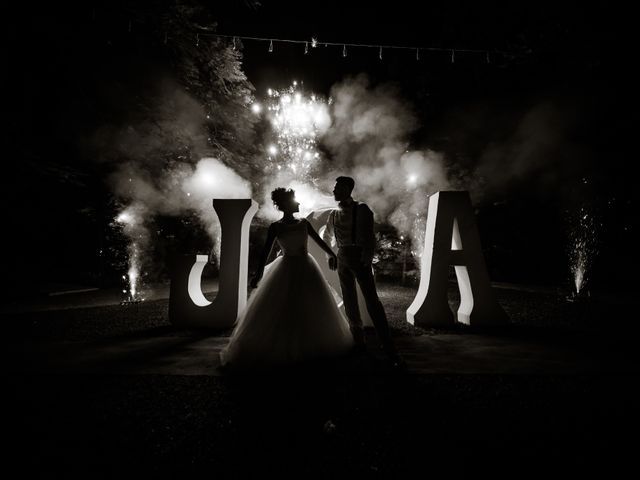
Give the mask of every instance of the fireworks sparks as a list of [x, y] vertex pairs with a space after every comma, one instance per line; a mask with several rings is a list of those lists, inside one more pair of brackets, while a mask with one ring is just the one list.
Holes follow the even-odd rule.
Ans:
[[420, 268], [420, 261], [424, 248], [426, 228], [426, 217], [416, 214], [412, 221], [411, 232], [411, 254], [415, 259], [417, 267]]
[[267, 89], [268, 95], [266, 113], [274, 131], [275, 143], [267, 146], [267, 160], [273, 171], [277, 170], [288, 169], [293, 173], [293, 179], [311, 181], [311, 173], [320, 156], [317, 150], [317, 135], [328, 128], [330, 119], [326, 103], [320, 100], [314, 95], [307, 96], [299, 88], [298, 82], [294, 81], [289, 88], [282, 90]]
[[574, 225], [572, 225], [569, 256], [571, 273], [576, 295], [580, 294], [584, 287], [588, 278], [588, 270], [595, 254], [597, 253], [596, 246], [596, 222], [593, 215], [588, 212], [585, 208], [582, 208]]
[[136, 302], [145, 300], [141, 295], [141, 263], [142, 250], [146, 245], [148, 239], [144, 225], [140, 207], [135, 205], [130, 205], [116, 216], [115, 223], [121, 227], [123, 232], [130, 242], [127, 248], [128, 260], [128, 269], [127, 274], [122, 277], [127, 287], [122, 292], [127, 295], [126, 302]]

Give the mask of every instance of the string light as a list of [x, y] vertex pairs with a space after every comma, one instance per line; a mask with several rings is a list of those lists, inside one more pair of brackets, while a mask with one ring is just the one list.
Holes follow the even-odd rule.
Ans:
[[[455, 51], [469, 53], [480, 53], [485, 55], [486, 63], [491, 64], [491, 52], [503, 55], [507, 58], [513, 58], [517, 56], [506, 51], [479, 49], [450, 48], [442, 47], [414, 46], [390, 45], [383, 45], [337, 42], [321, 42], [325, 47], [332, 46], [342, 46], [343, 57], [347, 57], [347, 47], [374, 48], [378, 48], [378, 56], [381, 61], [383, 59], [382, 54], [382, 49], [409, 50], [415, 50], [415, 60], [420, 60], [420, 50], [430, 51], [451, 52], [451, 63], [455, 63]], [[206, 32], [195, 32], [196, 36], [195, 46], [199, 46], [200, 35], [217, 37], [222, 38], [228, 38], [232, 40], [234, 50], [238, 49], [237, 39], [248, 40], [269, 41], [269, 52], [273, 52], [273, 42], [294, 43], [304, 43], [304, 53], [308, 55], [309, 49], [309, 41], [288, 39], [256, 37], [249, 36], [229, 35]], [[316, 48], [319, 44], [317, 37], [311, 37], [311, 47]], [[131, 33], [133, 29], [133, 19], [128, 18], [128, 32]], [[96, 21], [97, 11], [94, 6], [91, 11], [92, 20]], [[164, 39], [164, 44], [168, 44], [168, 32], [165, 30]]]
[[[383, 49], [404, 50], [411, 50], [415, 51], [415, 60], [420, 61], [420, 50], [429, 51], [450, 52], [450, 59], [451, 63], [455, 63], [455, 56], [456, 52], [474, 53], [484, 54], [487, 64], [491, 63], [490, 52], [506, 55], [510, 55], [506, 52], [495, 50], [491, 51], [487, 50], [456, 48], [456, 49], [441, 47], [411, 46], [363, 44], [351, 43], [321, 42], [325, 47], [332, 46], [341, 46], [343, 57], [347, 57], [347, 47], [366, 48], [377, 48], [379, 60], [383, 60]], [[196, 33], [196, 46], [199, 46], [199, 39], [200, 35], [231, 39], [233, 43], [234, 49], [238, 49], [237, 42], [238, 39], [246, 40], [265, 41], [269, 42], [268, 52], [273, 52], [273, 46], [274, 42], [304, 44], [304, 54], [309, 54], [309, 41], [288, 39], [257, 37], [217, 34], [215, 33], [204, 32], [202, 33]], [[317, 38], [311, 36], [311, 48], [316, 48], [320, 43]], [[166, 33], [165, 35], [165, 44], [166, 42]]]
[[[383, 45], [340, 42], [320, 42], [325, 46], [354, 47], [384, 49], [409, 50], [416, 51], [416, 50], [448, 52], [455, 53], [453, 52], [479, 53], [486, 55], [489, 51], [485, 49], [474, 49], [437, 47], [417, 46]], [[201, 35], [233, 39], [234, 37], [239, 39], [248, 40], [276, 42], [287, 43], [308, 44], [309, 42], [305, 40], [298, 40], [279, 38], [257, 37], [219, 34], [206, 32]], [[320, 43], [316, 37], [311, 37], [311, 47], [316, 48]], [[492, 50], [492, 52], [506, 54], [506, 52]]]

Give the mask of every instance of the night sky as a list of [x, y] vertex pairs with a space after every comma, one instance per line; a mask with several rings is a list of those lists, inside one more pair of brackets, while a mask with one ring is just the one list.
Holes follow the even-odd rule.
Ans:
[[[424, 3], [397, 1], [378, 6], [370, 2], [226, 2], [203, 2], [206, 19], [216, 19], [219, 34], [326, 42], [489, 50], [490, 55], [456, 52], [454, 64], [449, 52], [421, 52], [417, 62], [413, 50], [385, 50], [380, 61], [377, 49], [350, 47], [343, 59], [341, 46], [320, 46], [304, 54], [304, 45], [274, 42], [274, 52], [268, 53], [268, 42], [243, 41], [243, 69], [259, 100], [269, 88], [285, 88], [295, 79], [318, 95], [329, 96], [335, 83], [365, 72], [372, 86], [391, 85], [413, 108], [420, 125], [410, 136], [411, 148], [429, 148], [443, 153], [459, 175], [471, 175], [491, 151], [512, 148], [514, 127], [530, 112], [541, 106], [546, 124], [539, 135], [535, 124], [521, 148], [542, 144], [541, 158], [519, 169], [504, 165], [512, 173], [476, 195], [481, 233], [494, 280], [555, 285], [567, 283], [567, 244], [575, 217], [583, 207], [596, 217], [598, 254], [594, 259], [591, 288], [612, 291], [629, 288], [634, 274], [627, 265], [637, 257], [627, 250], [636, 237], [636, 192], [628, 168], [633, 160], [625, 146], [630, 136], [627, 64], [624, 13], [609, 3], [591, 6], [535, 2], [452, 2]], [[39, 9], [16, 5], [3, 17], [9, 46], [5, 93], [6, 147], [2, 193], [4, 234], [10, 248], [8, 270], [21, 285], [33, 280], [23, 267], [24, 262], [39, 276], [35, 283], [57, 281], [108, 284], [117, 269], [98, 252], [124, 247], [110, 227], [116, 202], [108, 185], [109, 165], [97, 161], [86, 141], [105, 124], [125, 125], [141, 113], [142, 98], [170, 73], [177, 60], [163, 50], [161, 38], [147, 18], [163, 15], [169, 2], [97, 3], [78, 8], [55, 5]]]

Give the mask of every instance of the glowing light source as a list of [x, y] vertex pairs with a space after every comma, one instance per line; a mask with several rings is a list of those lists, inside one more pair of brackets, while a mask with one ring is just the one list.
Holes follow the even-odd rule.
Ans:
[[265, 108], [273, 129], [275, 143], [267, 146], [267, 153], [272, 157], [279, 153], [279, 159], [271, 158], [272, 164], [270, 168], [277, 170], [285, 170], [294, 174], [294, 179], [311, 181], [310, 173], [320, 156], [316, 149], [316, 138], [319, 133], [325, 131], [330, 123], [327, 105], [315, 95], [308, 96], [302, 91], [298, 89], [300, 82], [294, 80], [291, 87], [278, 91], [268, 90], [270, 100], [266, 101]]
[[140, 296], [141, 271], [142, 258], [142, 249], [146, 239], [145, 230], [140, 210], [133, 205], [126, 208], [116, 216], [115, 222], [121, 226], [124, 234], [129, 238], [130, 242], [127, 248], [128, 258], [128, 268], [126, 277], [123, 274], [123, 279], [127, 284], [127, 289], [123, 290], [123, 293], [130, 293], [126, 301], [131, 302], [143, 300]]
[[583, 207], [579, 213], [575, 222], [571, 227], [570, 249], [569, 253], [570, 269], [575, 290], [574, 294], [579, 295], [583, 289], [588, 278], [588, 270], [593, 258], [597, 252], [596, 247], [596, 222], [594, 216]]
[[133, 216], [126, 210], [122, 212], [115, 218], [118, 223], [127, 224], [131, 224], [133, 220]]
[[258, 114], [262, 111], [262, 106], [258, 103], [254, 103], [253, 105], [252, 103], [251, 109], [253, 113]]

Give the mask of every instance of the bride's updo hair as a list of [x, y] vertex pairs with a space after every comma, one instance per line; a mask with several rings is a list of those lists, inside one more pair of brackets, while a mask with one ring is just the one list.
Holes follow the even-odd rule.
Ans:
[[295, 196], [295, 191], [292, 189], [287, 189], [279, 187], [271, 192], [271, 198], [275, 206], [279, 210], [283, 211], [283, 205], [292, 200]]

